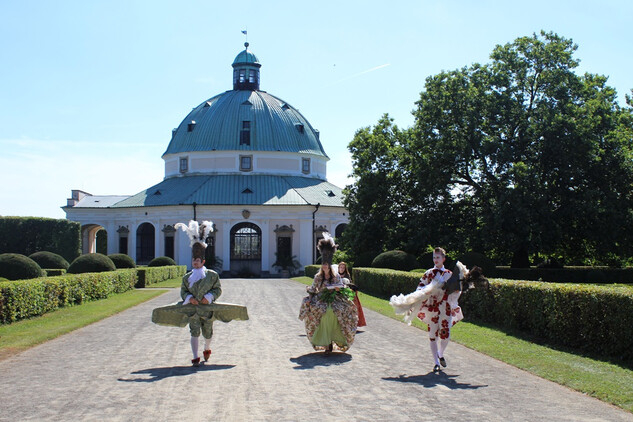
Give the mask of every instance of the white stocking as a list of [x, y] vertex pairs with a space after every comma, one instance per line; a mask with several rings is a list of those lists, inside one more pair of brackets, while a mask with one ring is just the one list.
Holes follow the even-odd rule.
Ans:
[[437, 341], [430, 341], [430, 346], [434, 361], [435, 364], [438, 365], [439, 365]]
[[199, 358], [198, 357], [198, 352], [199, 342], [199, 338], [197, 337], [191, 337], [191, 347], [193, 355], [193, 359]]
[[205, 337], [205, 343], [204, 341], [205, 346], [204, 350], [210, 350], [210, 347], [211, 339], [206, 339]]
[[444, 352], [450, 341], [450, 336], [449, 338], [443, 339], [440, 342], [439, 353], [439, 357], [444, 357]]

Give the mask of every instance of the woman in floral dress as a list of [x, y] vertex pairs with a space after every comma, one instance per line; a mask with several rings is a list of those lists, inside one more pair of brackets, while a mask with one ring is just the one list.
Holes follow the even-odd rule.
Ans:
[[334, 251], [336, 247], [332, 238], [328, 233], [324, 233], [324, 238], [319, 243], [318, 247], [321, 252], [323, 263], [319, 272], [315, 275], [313, 284], [307, 288], [308, 296], [303, 299], [300, 310], [299, 319], [304, 321], [307, 336], [315, 350], [322, 350], [327, 354], [333, 351], [334, 347], [343, 352], [347, 351], [354, 341], [358, 320], [358, 314], [356, 306], [353, 301], [354, 292], [346, 286], [346, 281], [335, 272], [331, 264]]

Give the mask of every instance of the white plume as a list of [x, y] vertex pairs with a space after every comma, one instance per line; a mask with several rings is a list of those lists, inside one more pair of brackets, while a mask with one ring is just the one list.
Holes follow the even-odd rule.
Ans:
[[201, 225], [195, 220], [190, 220], [188, 226], [183, 223], [178, 223], [173, 226], [177, 229], [181, 229], [187, 234], [190, 239], [190, 246], [192, 246], [196, 243], [201, 243], [206, 249], [207, 245], [205, 240], [213, 230], [213, 223], [210, 221], [203, 221]]
[[[431, 296], [440, 292], [444, 286], [445, 282], [438, 279], [433, 279], [429, 284], [413, 292], [406, 295], [401, 294], [397, 296], [393, 295], [390, 299], [390, 304], [394, 309], [396, 315], [404, 315], [404, 320], [409, 325], [411, 325], [413, 319], [416, 315], [422, 304], [426, 300]], [[466, 267], [459, 261], [456, 264], [455, 271], [453, 272], [453, 276], [458, 275], [459, 280], [463, 280], [468, 271]]]

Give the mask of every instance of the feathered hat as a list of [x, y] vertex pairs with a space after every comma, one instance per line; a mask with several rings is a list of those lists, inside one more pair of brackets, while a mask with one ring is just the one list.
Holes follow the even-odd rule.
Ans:
[[332, 264], [334, 252], [337, 250], [338, 246], [335, 242], [333, 237], [327, 232], [323, 232], [323, 239], [320, 239], [317, 245], [319, 252], [321, 253], [322, 263]]
[[205, 261], [205, 252], [208, 245], [205, 241], [211, 232], [213, 232], [213, 223], [210, 221], [204, 221], [200, 224], [196, 221], [190, 220], [188, 226], [183, 223], [178, 223], [173, 226], [177, 229], [179, 228], [186, 232], [186, 233], [190, 239], [190, 245], [192, 249], [192, 259], [198, 258]]

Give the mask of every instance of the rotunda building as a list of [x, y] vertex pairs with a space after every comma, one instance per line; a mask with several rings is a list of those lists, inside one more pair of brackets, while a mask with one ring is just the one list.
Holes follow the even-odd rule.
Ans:
[[283, 100], [260, 89], [260, 62], [245, 43], [245, 50], [238, 54], [233, 63], [233, 89], [212, 97], [195, 107], [173, 132], [163, 157], [166, 174], [161, 182], [132, 196], [98, 196], [74, 189], [64, 208], [68, 219], [82, 223], [84, 254], [98, 250], [97, 234], [107, 236], [107, 241], [98, 242], [110, 253], [127, 253], [139, 264], [145, 264], [156, 256], [171, 256], [180, 265], [190, 265], [189, 240], [184, 232], [173, 229], [177, 222], [212, 220], [215, 228], [208, 241], [207, 261], [217, 261], [224, 275], [243, 276], [265, 276], [279, 274], [281, 267], [273, 265], [276, 261], [294, 257], [302, 266], [315, 262], [317, 256], [316, 243], [324, 231], [340, 234], [348, 222], [347, 212], [343, 205], [341, 189], [327, 181], [327, 156], [320, 141], [319, 133], [298, 110]]

